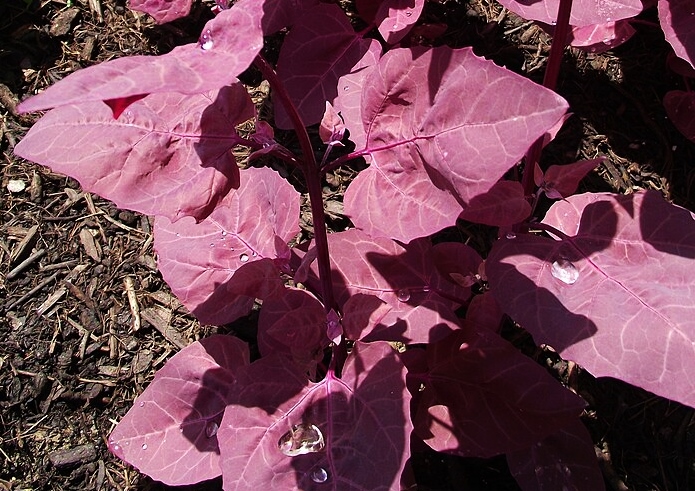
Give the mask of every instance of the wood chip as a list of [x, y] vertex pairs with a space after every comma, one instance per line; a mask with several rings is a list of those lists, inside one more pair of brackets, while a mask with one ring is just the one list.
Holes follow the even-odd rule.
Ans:
[[95, 234], [87, 228], [83, 228], [79, 233], [79, 237], [87, 255], [91, 258], [97, 262], [101, 262], [101, 247], [95, 239]]
[[170, 324], [172, 314], [170, 310], [157, 307], [151, 307], [141, 311], [142, 318], [148, 322], [163, 335], [165, 339], [180, 349], [183, 348], [189, 344], [188, 340], [173, 327]]
[[135, 333], [140, 329], [141, 325], [140, 311], [136, 293], [134, 287], [134, 279], [130, 276], [126, 276], [124, 279], [124, 285], [131, 313], [133, 317], [133, 322], [132, 329]]
[[[30, 250], [35, 238], [36, 234], [38, 230], [38, 224], [28, 229], [22, 231], [24, 235], [22, 239], [15, 247], [12, 251], [10, 257], [10, 261], [13, 262], [17, 261], [19, 258], [24, 256], [25, 251]], [[15, 234], [19, 232], [19, 230], [14, 230]]]
[[51, 452], [48, 455], [50, 462], [57, 468], [71, 467], [95, 461], [97, 458], [96, 450], [93, 444], [86, 444], [75, 447], [66, 449], [62, 449]]

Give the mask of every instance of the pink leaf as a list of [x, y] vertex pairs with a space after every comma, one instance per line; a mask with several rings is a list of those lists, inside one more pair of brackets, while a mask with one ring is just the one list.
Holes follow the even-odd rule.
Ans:
[[426, 0], [385, 0], [381, 2], [375, 18], [380, 33], [386, 42], [393, 45], [401, 41], [407, 34], [420, 17]]
[[460, 215], [460, 218], [469, 221], [494, 226], [506, 226], [519, 223], [528, 217], [531, 213], [531, 207], [524, 194], [523, 186], [519, 182], [502, 180], [496, 183], [485, 193], [474, 197]]
[[590, 490], [595, 491], [602, 491], [606, 489], [601, 471], [599, 467], [590, 434], [578, 418], [561, 430], [547, 437], [533, 446], [507, 454], [506, 458], [511, 472], [523, 491], [553, 491], [557, 490], [578, 491]]
[[249, 363], [249, 354], [246, 344], [234, 337], [218, 335], [193, 343], [172, 357], [162, 369], [158, 371], [149, 386], [135, 401], [133, 406], [109, 436], [109, 448], [112, 453], [154, 479], [170, 485], [194, 484], [220, 475], [220, 453], [217, 434], [224, 410], [230, 402], [230, 393], [238, 371]]
[[[558, 194], [560, 198], [564, 198], [574, 194], [581, 180], [605, 160], [605, 156], [586, 161], [581, 161], [570, 164], [562, 165], [551, 165], [545, 173], [540, 186], [549, 198], [557, 198]], [[552, 196], [547, 193], [552, 193]]]
[[[469, 297], [469, 290], [455, 284], [438, 273], [434, 265], [429, 241], [423, 239], [404, 246], [388, 239], [373, 239], [354, 229], [329, 235], [329, 245], [334, 273], [333, 279], [336, 298], [340, 306], [345, 304], [351, 296], [358, 294], [372, 295], [387, 303], [390, 309], [371, 333], [363, 332], [364, 339], [371, 341], [378, 340], [401, 341], [408, 343], [427, 342], [440, 339], [458, 326], [453, 310], [460, 304], [448, 299], [457, 298], [462, 303]], [[311, 268], [316, 275], [316, 265]]]
[[516, 321], [531, 332], [537, 342], [550, 344], [566, 358], [576, 361], [596, 376], [609, 376], [621, 379], [655, 393], [691, 405], [695, 405], [695, 381], [692, 376], [695, 335], [695, 277], [692, 273], [695, 256], [695, 217], [691, 212], [667, 203], [656, 192], [640, 192], [633, 195], [588, 194], [573, 196], [552, 205], [544, 222], [560, 230], [569, 237], [563, 241], [524, 235], [498, 241], [488, 257], [486, 268], [492, 289], [501, 307]]
[[664, 106], [669, 118], [680, 132], [690, 140], [695, 142], [695, 91], [675, 91], [668, 91], [664, 98]]
[[263, 2], [256, 0], [240, 0], [230, 10], [225, 10], [206, 24], [199, 42], [177, 47], [169, 53], [159, 56], [138, 56], [126, 57], [106, 62], [77, 71], [35, 96], [21, 103], [18, 107], [19, 112], [29, 112], [67, 105], [155, 93], [167, 93], [198, 94], [216, 89], [236, 82], [236, 77], [248, 67], [259, 52], [263, 43], [260, 21]]
[[435, 450], [465, 456], [488, 457], [527, 447], [564, 427], [568, 422], [578, 417], [584, 406], [583, 401], [556, 381], [542, 368], [494, 333], [465, 323], [462, 329], [445, 339], [428, 347], [429, 372], [415, 420], [416, 433]]
[[[311, 125], [320, 122], [325, 109], [325, 101], [332, 102], [338, 96], [337, 84], [339, 77], [351, 73], [353, 69], [368, 51], [378, 44], [376, 40], [364, 39], [354, 31], [347, 16], [338, 5], [320, 4], [307, 12], [294, 26], [283, 42], [277, 67], [278, 74], [283, 81], [305, 125]], [[278, 128], [288, 129], [292, 127], [289, 118], [281, 104], [275, 104], [275, 121]]]
[[128, 6], [130, 9], [146, 13], [150, 15], [155, 19], [157, 23], [166, 23], [188, 15], [190, 11], [192, 0], [130, 0]]
[[298, 232], [299, 194], [272, 170], [265, 168], [250, 168], [242, 171], [240, 186], [236, 193], [228, 195], [207, 218], [199, 223], [188, 217], [173, 223], [158, 217], [155, 223], [155, 248], [159, 256], [158, 263], [162, 275], [182, 303], [204, 323], [225, 324], [247, 314], [255, 297], [265, 298], [282, 292], [283, 283], [273, 259], [286, 256], [288, 243]]
[[312, 295], [307, 291], [295, 289], [286, 289], [284, 294], [264, 301], [260, 314], [258, 326], [258, 343], [261, 354], [267, 356], [273, 353], [283, 353], [288, 355], [306, 372], [314, 372], [317, 362], [323, 358], [323, 349], [329, 344], [326, 335], [326, 315], [322, 304]]
[[472, 248], [466, 244], [455, 242], [444, 242], [436, 244], [432, 248], [433, 258], [436, 267], [443, 277], [463, 287], [470, 293], [469, 287], [476, 283], [478, 280], [477, 276], [482, 260], [481, 256]]
[[[602, 0], [575, 0], [572, 4], [572, 11], [570, 19], [570, 25], [577, 27], [592, 25], [603, 24], [637, 16], [643, 9], [642, 0], [617, 0], [609, 2]], [[525, 19], [540, 21], [553, 26], [557, 19], [558, 9], [560, 0], [548, 0], [533, 2], [521, 0], [500, 0], [502, 5]]]
[[264, 358], [251, 365], [239, 379], [235, 402], [226, 410], [219, 432], [225, 491], [269, 489], [324, 489], [332, 491], [400, 490], [399, 481], [409, 453], [409, 439], [412, 428], [409, 418], [409, 397], [405, 383], [405, 368], [387, 343], [362, 344], [358, 342], [348, 358], [340, 380], [331, 373], [319, 383], [308, 383], [297, 370], [281, 360]]
[[253, 116], [254, 107], [243, 85], [236, 84], [205, 94], [187, 95], [172, 93], [153, 94], [132, 104], [115, 120], [109, 107], [101, 102], [89, 102], [58, 107], [45, 115], [15, 148], [16, 154], [78, 179], [84, 188], [113, 201], [117, 206], [149, 214], [166, 216], [174, 220], [184, 216], [205, 217], [213, 210], [222, 197], [238, 184], [238, 169], [234, 157], [229, 150], [242, 141], [233, 127]]
[[[453, 224], [472, 199], [487, 192], [521, 157], [531, 143], [551, 128], [564, 115], [567, 105], [559, 96], [483, 59], [476, 57], [470, 49], [453, 50], [443, 47], [432, 49], [393, 49], [384, 56], [365, 82], [365, 90], [362, 101], [363, 121], [368, 130], [366, 151], [373, 163], [351, 183], [345, 195], [345, 210], [356, 225], [372, 236], [385, 236], [406, 242], [433, 233]], [[500, 98], [499, 93], [516, 93], [516, 98]]]
[[671, 44], [677, 56], [683, 59], [689, 63], [695, 69], [695, 4], [690, 0], [659, 0], [657, 5], [659, 14], [660, 23], [667, 41]]
[[695, 78], [695, 68], [687, 61], [677, 56], [673, 53], [669, 53], [667, 56], [667, 65], [669, 69], [682, 76], [690, 78]]
[[338, 113], [329, 102], [326, 102], [326, 108], [319, 129], [319, 135], [324, 144], [329, 145], [342, 145], [341, 141], [345, 134], [346, 129], [342, 119]]
[[364, 147], [366, 143], [366, 135], [364, 126], [362, 121], [361, 100], [364, 89], [364, 82], [375, 67], [381, 54], [381, 48], [378, 42], [373, 42], [359, 61], [355, 64], [350, 73], [344, 75], [339, 78], [337, 84], [337, 96], [334, 101], [335, 109], [341, 113], [346, 127], [350, 132], [349, 137], [358, 149]]
[[614, 48], [628, 41], [636, 32], [628, 20], [624, 20], [616, 22], [608, 22], [603, 24], [572, 28], [570, 36], [570, 44], [575, 47], [579, 47], [592, 53], [601, 53]]

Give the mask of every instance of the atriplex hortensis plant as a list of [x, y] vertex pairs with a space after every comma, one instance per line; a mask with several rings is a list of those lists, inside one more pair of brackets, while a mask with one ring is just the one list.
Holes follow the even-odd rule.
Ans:
[[[694, 309], [695, 220], [690, 212], [669, 204], [653, 193], [573, 195], [578, 183], [600, 160], [540, 169], [536, 163], [541, 147], [566, 119], [567, 103], [552, 91], [462, 49], [419, 47], [410, 35], [425, 1], [357, 1], [358, 13], [371, 28], [356, 33], [341, 7], [312, 0], [240, 0], [228, 9], [226, 3], [204, 29], [198, 43], [181, 46], [164, 55], [121, 58], [76, 72], [20, 106], [23, 111], [51, 109], [15, 148], [17, 154], [79, 179], [84, 188], [114, 201], [119, 206], [155, 216], [155, 246], [162, 275], [182, 302], [204, 323], [225, 324], [248, 314], [255, 300], [262, 300], [257, 343], [262, 356], [251, 363], [248, 347], [237, 338], [219, 335], [191, 344], [168, 362], [108, 438], [111, 451], [153, 478], [177, 486], [222, 476], [224, 489], [394, 490], [409, 486], [406, 469], [413, 438], [439, 451], [478, 458], [504, 454], [523, 489], [604, 489], [590, 439], [579, 418], [585, 403], [497, 335], [504, 314], [597, 376], [616, 377], [682, 403], [695, 405]], [[315, 227], [313, 243], [288, 246], [298, 234], [299, 193], [270, 168], [238, 168], [231, 150], [239, 144], [280, 159], [303, 172]], [[234, 128], [257, 115], [246, 90], [236, 78], [253, 63], [273, 88], [276, 126], [295, 130], [301, 151], [296, 154], [275, 141], [272, 125], [256, 120], [255, 133], [243, 138]], [[322, 179], [326, 173], [360, 157], [369, 163], [345, 191], [344, 206], [356, 228], [327, 235], [323, 212]], [[500, 228], [499, 237], [485, 261], [469, 246], [452, 242], [432, 243], [428, 237], [462, 219]], [[583, 20], [573, 12], [573, 30], [600, 23], [602, 30], [637, 13], [642, 6], [626, 6]], [[191, 1], [139, 2], [162, 23], [187, 13]], [[263, 37], [287, 29], [275, 68], [263, 58]], [[562, 0], [555, 29], [556, 39], [568, 39], [570, 4]], [[545, 85], [553, 88], [564, 43], [554, 43]], [[533, 221], [532, 210], [541, 192], [557, 200], [541, 221]], [[325, 149], [319, 162], [305, 127], [319, 123]], [[522, 183], [503, 178], [526, 155]], [[488, 281], [489, 291], [473, 296], [471, 286]], [[547, 0], [532, 6], [556, 12], [558, 3]], [[353, 151], [335, 150], [350, 140]], [[288, 287], [288, 278], [306, 288]]]

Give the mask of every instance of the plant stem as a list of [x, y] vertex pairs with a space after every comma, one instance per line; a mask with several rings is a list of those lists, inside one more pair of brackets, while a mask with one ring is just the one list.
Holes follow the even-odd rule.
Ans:
[[321, 180], [322, 173], [317, 164], [314, 154], [314, 150], [303, 122], [284, 85], [273, 68], [259, 53], [254, 62], [268, 82], [289, 116], [295, 131], [298, 137], [303, 157], [300, 163], [300, 167], [305, 177], [308, 191], [313, 221], [315, 246], [317, 251], [317, 261], [321, 286], [321, 293], [326, 315], [331, 309], [338, 310], [333, 293], [327, 235], [323, 205], [323, 200]]
[[[555, 90], [557, 85], [563, 53], [566, 46], [566, 42], [570, 28], [569, 23], [572, 5], [572, 0], [560, 0], [558, 15], [552, 43], [544, 77], [543, 86], [551, 90]], [[525, 195], [529, 197], [534, 195], [534, 177], [535, 165], [539, 160], [543, 145], [544, 136], [534, 142], [528, 151], [525, 158], [525, 166], [522, 181]]]

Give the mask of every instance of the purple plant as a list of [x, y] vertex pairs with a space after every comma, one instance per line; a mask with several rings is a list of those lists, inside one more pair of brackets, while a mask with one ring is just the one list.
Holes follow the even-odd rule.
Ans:
[[[311, 0], [241, 0], [229, 6], [223, 1], [197, 41], [161, 56], [140, 56], [110, 61], [77, 72], [20, 105], [21, 111], [50, 110], [15, 148], [16, 154], [77, 178], [86, 189], [112, 200], [119, 206], [155, 216], [155, 246], [162, 275], [178, 297], [203, 323], [226, 324], [248, 314], [256, 298], [263, 301], [258, 327], [259, 359], [251, 362], [247, 346], [236, 338], [219, 335], [193, 343], [170, 359], [108, 438], [111, 452], [153, 478], [172, 485], [191, 484], [222, 475], [224, 490], [267, 489], [397, 490], [407, 486], [411, 440], [419, 439], [438, 451], [481, 458], [505, 453], [512, 471], [523, 489], [604, 489], [589, 436], [579, 419], [585, 403], [497, 334], [504, 314], [597, 376], [613, 376], [680, 402], [695, 406], [694, 303], [695, 215], [647, 191], [624, 197], [606, 193], [572, 196], [579, 182], [601, 159], [541, 170], [535, 162], [542, 146], [566, 119], [567, 104], [557, 94], [473, 54], [470, 49], [398, 47], [420, 16], [424, 1], [357, 1], [358, 12], [372, 27], [357, 33], [340, 7]], [[280, 159], [303, 173], [313, 216], [314, 242], [290, 247], [299, 230], [300, 194], [271, 168], [238, 168], [231, 151], [239, 144]], [[301, 151], [294, 153], [275, 140], [272, 125], [256, 120], [255, 133], [243, 137], [234, 128], [257, 115], [244, 86], [235, 78], [254, 63], [273, 89], [276, 127], [295, 130]], [[553, 86], [571, 19], [575, 27], [614, 22], [638, 14], [641, 1], [602, 16], [583, 5], [573, 17], [565, 0], [558, 7], [548, 1], [521, 8], [526, 16], [543, 7], [563, 40], [552, 53], [545, 85]], [[369, 164], [346, 189], [344, 204], [355, 229], [327, 235], [323, 212], [322, 179], [327, 172], [361, 157]], [[500, 228], [499, 236], [486, 260], [462, 243], [432, 243], [429, 237], [461, 219]], [[188, 13], [191, 1], [131, 2], [163, 23]], [[287, 28], [276, 68], [262, 57], [263, 37]], [[537, 223], [531, 215], [540, 194], [561, 199]], [[325, 147], [319, 163], [306, 127], [317, 124]], [[526, 154], [526, 167], [521, 183], [504, 177]], [[471, 286], [489, 284], [489, 291], [473, 297]], [[355, 150], [337, 152], [350, 139]], [[572, 455], [572, 461], [557, 461], [556, 454]], [[289, 278], [304, 288], [286, 286]], [[465, 319], [454, 313], [464, 305]]]

